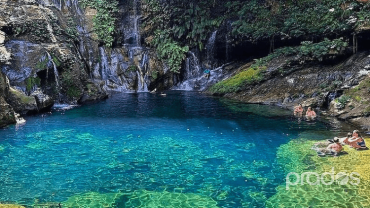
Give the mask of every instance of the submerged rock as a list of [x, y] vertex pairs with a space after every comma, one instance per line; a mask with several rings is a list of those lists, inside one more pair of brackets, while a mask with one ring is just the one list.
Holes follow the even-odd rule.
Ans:
[[26, 208], [24, 206], [12, 204], [0, 204], [0, 208]]
[[158, 192], [143, 190], [133, 192], [129, 197], [129, 200], [125, 203], [126, 207], [139, 207], [144, 208], [159, 207], [166, 206], [164, 207], [181, 208], [203, 207], [212, 208], [218, 208], [216, 201], [209, 197], [191, 193], [171, 193], [166, 191]]
[[62, 207], [70, 208], [77, 207], [102, 208], [100, 207], [121, 207], [123, 206], [119, 206], [119, 202], [122, 201], [123, 194], [121, 193], [109, 193], [103, 194], [95, 192], [90, 192], [84, 194], [76, 195], [71, 197], [66, 201], [62, 203]]

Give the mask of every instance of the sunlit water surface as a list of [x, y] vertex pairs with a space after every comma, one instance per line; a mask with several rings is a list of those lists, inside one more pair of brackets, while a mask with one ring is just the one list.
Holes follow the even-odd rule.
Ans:
[[91, 192], [104, 193], [123, 193], [127, 195], [119, 202], [129, 207], [141, 206], [126, 203], [131, 193], [150, 191], [146, 193], [183, 193], [183, 196], [197, 196], [216, 202], [218, 207], [235, 207], [263, 206], [265, 201], [274, 194], [277, 185], [284, 183], [285, 175], [276, 162], [276, 151], [279, 146], [299, 137], [310, 139], [327, 139], [338, 133], [335, 127], [319, 122], [299, 122], [291, 117], [289, 112], [276, 107], [245, 104], [207, 96], [193, 92], [171, 92], [165, 97], [149, 93], [131, 94], [116, 94], [106, 101], [67, 110], [54, 110], [50, 113], [26, 117], [27, 123], [23, 126], [12, 126], [0, 131], [0, 202], [9, 202], [30, 205], [45, 202], [62, 202], [73, 196]]

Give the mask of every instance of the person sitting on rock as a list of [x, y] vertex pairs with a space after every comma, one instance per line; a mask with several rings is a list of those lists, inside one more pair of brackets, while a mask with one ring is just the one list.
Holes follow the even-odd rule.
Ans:
[[351, 148], [353, 148], [357, 150], [361, 150], [368, 149], [366, 146], [364, 139], [360, 136], [360, 134], [358, 130], [354, 130], [352, 134], [352, 137], [346, 140], [346, 141], [344, 142], [349, 144]]
[[309, 120], [314, 120], [315, 119], [317, 115], [316, 115], [315, 111], [313, 111], [311, 107], [308, 107], [306, 114], [306, 118]]
[[208, 79], [210, 76], [210, 71], [211, 70], [207, 69], [205, 70], [204, 71], [204, 77]]
[[301, 117], [302, 117], [303, 113], [303, 108], [301, 104], [299, 104], [299, 105], [295, 107], [294, 112], [294, 116]]

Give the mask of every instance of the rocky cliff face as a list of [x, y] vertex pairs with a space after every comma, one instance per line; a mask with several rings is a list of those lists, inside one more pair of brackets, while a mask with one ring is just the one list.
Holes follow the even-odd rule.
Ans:
[[[369, 110], [370, 86], [369, 82], [370, 78], [370, 52], [361, 52], [349, 57], [341, 57], [333, 63], [321, 63], [301, 64], [293, 57], [275, 59], [268, 64], [263, 76], [263, 81], [246, 86], [241, 92], [225, 94], [225, 97], [237, 99], [245, 102], [274, 105], [278, 105], [287, 108], [292, 109], [300, 103], [305, 107], [311, 106], [323, 112], [323, 115], [334, 116], [342, 120], [346, 120], [357, 125], [369, 130]], [[251, 64], [246, 65], [248, 68]], [[243, 70], [242, 66], [239, 70]]]

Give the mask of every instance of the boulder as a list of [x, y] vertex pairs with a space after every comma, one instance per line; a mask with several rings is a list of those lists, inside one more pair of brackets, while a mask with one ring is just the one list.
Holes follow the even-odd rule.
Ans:
[[100, 100], [102, 100], [108, 98], [108, 94], [102, 89], [101, 84], [92, 82], [93, 81], [87, 81], [86, 89], [85, 89], [83, 94], [81, 98], [78, 101], [78, 103], [83, 103], [94, 102]]
[[30, 95], [33, 96], [35, 98], [38, 108], [39, 111], [50, 109], [54, 104], [54, 102], [53, 98], [45, 94], [39, 89], [35, 91]]
[[13, 107], [15, 111], [21, 114], [25, 114], [31, 111], [38, 111], [38, 107], [36, 101], [36, 100], [34, 97], [25, 95], [24, 93], [15, 89], [11, 87], [10, 87], [9, 91], [9, 95], [7, 99], [8, 103]]
[[16, 120], [14, 111], [12, 107], [5, 101], [4, 97], [0, 96], [0, 126], [1, 128], [7, 126], [7, 125], [16, 123]]

